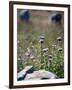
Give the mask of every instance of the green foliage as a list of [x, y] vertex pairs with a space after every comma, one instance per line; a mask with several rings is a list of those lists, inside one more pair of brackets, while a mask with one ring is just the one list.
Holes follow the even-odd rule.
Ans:
[[64, 76], [64, 68], [63, 61], [58, 54], [54, 59], [53, 57], [53, 62], [52, 63], [48, 69], [50, 71], [56, 74], [59, 78], [63, 78]]
[[[33, 21], [36, 19], [38, 23], [41, 19], [43, 19], [42, 17], [33, 16], [33, 18], [31, 15], [31, 21], [34, 23], [27, 23], [23, 22], [19, 24], [21, 25], [18, 26], [17, 38], [20, 42], [20, 44], [18, 44], [17, 53], [18, 57], [17, 55], [17, 59], [18, 59], [20, 54], [21, 54], [21, 60], [19, 60], [17, 62], [17, 68], [18, 72], [22, 70], [25, 66], [29, 65], [33, 65], [35, 70], [37, 70], [44, 69], [52, 72], [56, 74], [58, 77], [63, 78], [64, 76], [64, 51], [63, 53], [64, 48], [64, 39], [63, 41], [64, 33], [64, 28], [61, 26], [54, 26], [56, 25], [52, 26], [54, 25], [51, 26], [47, 24], [45, 28], [41, 28], [44, 26], [40, 24], [39, 25], [35, 22]], [[41, 48], [41, 45], [39, 42], [39, 39], [40, 35], [44, 35], [45, 39], [43, 44]], [[52, 59], [50, 66], [48, 60], [48, 55], [50, 55], [51, 53], [52, 57], [53, 61]], [[48, 53], [47, 52], [46, 56], [42, 50], [45, 48], [49, 48]], [[27, 48], [31, 49], [30, 50], [30, 54], [29, 56], [25, 56], [25, 53], [28, 52]], [[58, 37], [60, 37], [58, 36], [62, 37], [62, 39], [61, 43], [58, 43], [57, 38]], [[60, 48], [60, 46], [63, 50], [61, 52], [57, 50], [59, 49], [57, 48]], [[34, 57], [32, 60], [31, 55], [35, 56]], [[56, 47], [54, 47], [51, 45], [56, 45]], [[44, 18], [45, 19], [48, 19], [46, 18], [48, 17]], [[18, 48], [21, 47], [21, 49]], [[44, 30], [45, 29], [47, 30]]]
[[17, 69], [18, 71], [17, 72], [21, 71], [24, 67], [23, 68], [22, 60], [18, 60], [17, 63]]

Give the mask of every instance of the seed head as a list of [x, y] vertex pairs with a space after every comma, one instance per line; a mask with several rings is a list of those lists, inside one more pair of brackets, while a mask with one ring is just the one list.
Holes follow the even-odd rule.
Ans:
[[60, 37], [57, 38], [58, 41], [62, 41], [62, 38]]
[[52, 55], [48, 55], [48, 58], [51, 59], [52, 59]]
[[40, 36], [40, 39], [45, 39], [45, 37], [44, 36]]
[[48, 48], [46, 48], [42, 50], [45, 52], [48, 52]]
[[52, 61], [54, 59], [50, 58], [49, 57], [48, 61]]
[[62, 50], [62, 48], [60, 48], [57, 50], [61, 52]]
[[40, 43], [44, 43], [44, 40], [42, 39], [39, 40]]

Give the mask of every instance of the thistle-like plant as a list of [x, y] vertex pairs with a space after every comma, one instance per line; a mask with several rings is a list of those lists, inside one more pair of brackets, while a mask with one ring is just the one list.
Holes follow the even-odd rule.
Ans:
[[48, 67], [48, 51], [49, 49], [48, 48], [44, 48], [43, 51], [44, 61], [45, 65], [44, 63], [45, 66], [44, 67], [45, 71]]
[[43, 46], [45, 37], [44, 36], [40, 36], [39, 42], [40, 44], [41, 50], [40, 54], [41, 52], [41, 58], [40, 62], [41, 66], [40, 64], [40, 69], [44, 69], [44, 65], [43, 52]]

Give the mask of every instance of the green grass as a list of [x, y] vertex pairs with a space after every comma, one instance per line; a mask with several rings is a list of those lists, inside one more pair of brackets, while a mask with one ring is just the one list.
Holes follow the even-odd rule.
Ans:
[[[21, 58], [20, 58], [21, 60], [19, 61], [18, 59], [17, 64], [18, 72], [22, 70], [26, 65], [33, 65], [36, 71], [37, 70], [38, 70], [42, 68], [43, 69], [44, 67], [44, 69], [52, 72], [56, 74], [57, 75], [59, 76], [57, 77], [63, 78], [64, 76], [64, 69], [63, 71], [64, 64], [63, 66], [64, 62], [64, 54], [63, 50], [60, 54], [58, 51], [58, 47], [61, 47], [64, 51], [64, 30], [63, 26], [59, 25], [49, 24], [47, 22], [47, 17], [48, 11], [47, 14], [43, 14], [45, 15], [41, 17], [42, 16], [38, 16], [37, 18], [36, 14], [34, 17], [34, 15], [30, 17], [31, 23], [20, 22], [22, 23], [18, 24], [17, 37], [17, 38], [20, 42], [20, 44], [18, 46], [17, 58], [19, 58], [20, 53], [21, 54]], [[44, 35], [45, 37], [44, 43], [43, 44], [43, 48], [49, 48], [48, 55], [51, 54], [53, 56], [53, 60], [51, 65], [47, 67], [44, 66], [47, 64], [45, 64], [47, 60], [44, 56], [42, 56], [43, 62], [42, 64], [41, 61], [41, 49], [40, 45], [39, 40], [40, 35]], [[25, 57], [25, 53], [27, 52], [27, 48], [30, 48], [32, 52], [31, 53], [36, 57], [33, 60], [29, 58]], [[58, 36], [62, 37], [62, 41], [61, 45], [58, 44], [57, 37], [60, 37]], [[53, 50], [52, 45], [54, 45], [55, 43], [56, 47], [55, 50], [54, 48]], [[18, 48], [21, 47], [21, 50]], [[44, 16], [46, 15], [46, 17]], [[45, 21], [46, 19], [46, 23]], [[23, 57], [23, 61], [22, 59]]]

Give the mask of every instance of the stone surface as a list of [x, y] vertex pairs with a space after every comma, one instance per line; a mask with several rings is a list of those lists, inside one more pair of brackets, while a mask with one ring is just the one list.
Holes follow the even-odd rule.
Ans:
[[58, 78], [57, 75], [56, 75], [53, 73], [48, 71], [42, 70], [34, 71], [34, 70], [33, 66], [26, 66], [24, 69], [17, 74], [17, 79], [18, 81], [25, 80], [35, 80], [39, 79], [37, 80], [41, 79], [39, 80], [48, 79], [54, 79]]
[[33, 73], [34, 69], [33, 66], [26, 66], [24, 69], [17, 74], [17, 80], [23, 80], [26, 76], [28, 73]]
[[31, 74], [27, 74], [25, 78], [25, 80], [30, 80], [33, 79], [31, 80], [36, 79], [53, 79], [58, 78], [56, 75], [51, 72], [43, 70], [38, 70], [40, 71], [35, 71]]

